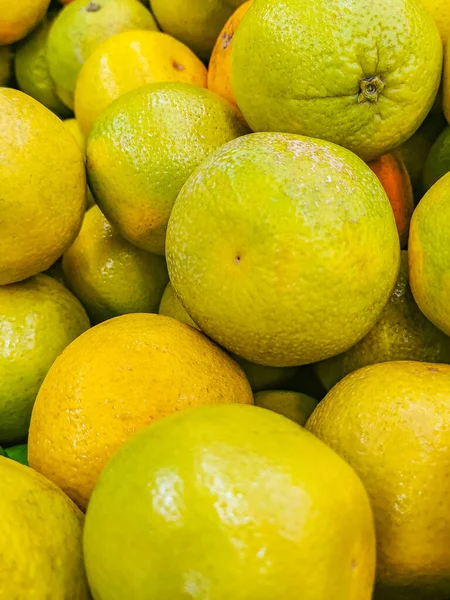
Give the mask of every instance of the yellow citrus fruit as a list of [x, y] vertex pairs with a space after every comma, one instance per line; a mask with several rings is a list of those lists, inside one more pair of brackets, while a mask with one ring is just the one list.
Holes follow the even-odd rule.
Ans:
[[403, 250], [401, 258], [401, 266], [398, 279], [390, 299], [377, 323], [361, 341], [344, 353], [317, 364], [316, 370], [325, 388], [329, 389], [350, 372], [371, 364], [399, 360], [446, 363], [450, 363], [450, 338], [434, 326], [423, 314], [419, 309], [412, 295], [409, 284], [408, 267], [408, 253]]
[[446, 43], [450, 35], [450, 6], [447, 0], [422, 0], [422, 3], [425, 5], [432, 15], [440, 32], [443, 43]]
[[445, 59], [443, 81], [443, 110], [448, 123], [450, 123], [450, 44], [447, 44], [445, 50]]
[[[126, 239], [147, 251], [164, 254], [167, 223], [175, 200], [186, 179], [205, 158], [225, 143], [249, 131], [236, 109], [222, 98], [206, 89], [183, 83], [154, 83], [135, 90], [118, 99], [99, 117], [89, 136], [87, 152], [87, 162], [89, 182], [97, 202], [108, 219]], [[145, 137], [143, 131], [149, 132]]]
[[437, 182], [425, 195], [415, 210], [411, 223], [409, 243], [409, 259], [411, 288], [416, 302], [421, 310], [427, 318], [446, 334], [450, 336], [450, 317], [448, 309], [448, 298], [450, 291], [450, 280], [448, 276], [448, 266], [450, 258], [450, 245], [447, 233], [447, 228], [450, 224], [450, 172]]
[[48, 268], [56, 261], [75, 238], [81, 225], [84, 212], [86, 182], [84, 161], [77, 143], [58, 118], [40, 103], [19, 91], [6, 88], [0, 88], [0, 177], [1, 183], [0, 208], [3, 218], [0, 222], [0, 285], [22, 280]]
[[297, 133], [334, 142], [351, 150], [367, 161], [389, 152], [410, 137], [423, 121], [432, 106], [440, 84], [442, 65], [442, 45], [437, 27], [428, 11], [415, 0], [379, 0], [375, 3], [357, 0], [259, 0], [251, 6], [237, 30], [233, 42], [231, 77], [232, 87], [239, 107], [252, 130]]
[[2, 517], [2, 534], [0, 538], [0, 556], [2, 567], [0, 571], [0, 587], [2, 600], [10, 600], [22, 598], [41, 600], [47, 599], [89, 600], [90, 596], [84, 570], [82, 548], [83, 514], [61, 490], [35, 471], [13, 460], [0, 456], [0, 510]]
[[204, 332], [230, 351], [252, 362], [272, 366], [292, 366], [314, 362], [344, 351], [361, 339], [376, 323], [395, 285], [400, 259], [399, 241], [392, 209], [381, 184], [370, 168], [352, 153], [331, 143], [289, 134], [261, 133], [242, 137], [227, 144], [205, 160], [184, 185], [173, 208], [167, 234], [167, 256], [170, 279], [176, 292], [189, 314]]
[[0, 86], [6, 86], [10, 79], [12, 74], [13, 56], [12, 48], [9, 46], [0, 46]]
[[48, 69], [46, 50], [48, 36], [52, 21], [47, 17], [37, 28], [18, 45], [15, 58], [15, 73], [17, 82], [21, 90], [34, 98], [49, 109], [62, 117], [68, 117], [71, 111], [61, 102], [56, 93], [54, 84], [50, 76]]
[[106, 39], [119, 32], [135, 29], [144, 29], [157, 30], [157, 26], [150, 12], [138, 0], [75, 0], [61, 10], [54, 22], [49, 35], [47, 46], [47, 57], [50, 74], [55, 84], [57, 94], [65, 105], [72, 109], [74, 108], [74, 95], [77, 77], [85, 61], [97, 46]]
[[90, 326], [86, 312], [77, 299], [62, 285], [52, 278], [42, 274], [21, 282], [0, 287], [0, 445], [10, 445], [26, 440], [33, 404], [42, 382], [52, 364], [63, 349]]
[[54, 363], [40, 389], [33, 411], [28, 444], [30, 465], [61, 487], [76, 503], [85, 509], [94, 485], [103, 467], [114, 452], [140, 428], [174, 412], [198, 405], [236, 402], [249, 404], [253, 402], [250, 386], [238, 365], [201, 333], [173, 319], [153, 314], [135, 314], [121, 316], [98, 325], [75, 340]]
[[[240, 365], [247, 377], [253, 391], [265, 390], [285, 385], [292, 380], [297, 372], [297, 368], [287, 367], [273, 367], [256, 364], [241, 358], [233, 354], [232, 357]], [[188, 314], [176, 295], [172, 285], [169, 281], [161, 299], [158, 313], [164, 315], [174, 318], [195, 328], [199, 329]]]
[[448, 460], [448, 448], [450, 444], [450, 365], [404, 361], [382, 363], [369, 366], [352, 373], [336, 385], [320, 403], [307, 423], [307, 428], [349, 462], [359, 474], [370, 496], [375, 516], [378, 549], [377, 556], [377, 581], [375, 600], [414, 599], [446, 600], [450, 594], [450, 550], [448, 544], [450, 532], [450, 516], [447, 509], [447, 482], [450, 477], [450, 464]]
[[172, 37], [160, 32], [135, 30], [120, 33], [109, 38], [97, 47], [85, 62], [78, 77], [75, 93], [75, 113], [83, 133], [87, 135], [98, 117], [111, 102], [125, 93], [150, 83], [175, 81], [206, 87], [207, 79], [207, 69], [188, 47]]
[[84, 553], [88, 578], [94, 597], [109, 600], [124, 598], [147, 600], [198, 598], [245, 600], [250, 599], [319, 600], [369, 600], [372, 596], [375, 562], [375, 544], [373, 518], [366, 492], [353, 470], [338, 456], [308, 432], [280, 415], [256, 407], [235, 405], [196, 408], [166, 419], [141, 431], [120, 449], [105, 468], [95, 488], [87, 512], [84, 539]]
[[87, 212], [80, 232], [74, 243], [63, 255], [63, 266], [64, 278], [68, 286], [81, 301], [94, 324], [122, 314], [143, 312], [152, 313], [157, 312], [161, 297], [168, 281], [165, 258], [151, 254], [132, 245], [121, 237], [103, 215], [98, 207], [94, 206]]
[[[84, 158], [84, 161], [86, 161], [86, 139], [81, 130], [78, 121], [74, 118], [63, 120], [63, 123], [68, 130], [70, 131], [77, 141]], [[88, 184], [86, 187], [86, 208], [89, 208], [95, 204], [95, 201], [90, 190]]]
[[191, 0], [187, 2], [183, 0], [150, 0], [150, 6], [162, 30], [170, 34], [188, 46], [199, 56], [203, 59], [209, 58], [215, 42], [224, 24], [236, 8], [246, 0]]
[[257, 392], [254, 396], [255, 405], [279, 413], [300, 425], [304, 426], [317, 405], [318, 401], [314, 398], [305, 394], [299, 392], [282, 390], [269, 390]]
[[222, 30], [218, 37], [212, 52], [208, 68], [208, 88], [226, 99], [233, 104], [237, 106], [236, 100], [231, 85], [231, 53], [233, 45], [233, 40], [235, 32], [243, 17], [251, 6], [253, 0], [248, 0], [238, 8], [228, 20]]
[[19, 40], [26, 36], [41, 19], [43, 18], [50, 3], [50, 0], [20, 0], [16, 2], [9, 0], [0, 0], [0, 45], [10, 44]]

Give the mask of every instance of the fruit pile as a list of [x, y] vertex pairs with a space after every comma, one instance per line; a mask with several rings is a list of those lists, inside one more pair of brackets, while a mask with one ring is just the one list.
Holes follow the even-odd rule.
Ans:
[[0, 0], [0, 522], [0, 600], [450, 600], [450, 504], [447, 499], [450, 465], [450, 123], [450, 0]]

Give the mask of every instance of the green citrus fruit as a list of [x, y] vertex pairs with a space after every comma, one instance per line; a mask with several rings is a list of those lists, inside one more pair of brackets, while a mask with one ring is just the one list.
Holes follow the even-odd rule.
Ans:
[[450, 336], [450, 314], [448, 308], [448, 298], [450, 290], [450, 281], [448, 275], [448, 266], [450, 259], [450, 241], [447, 233], [450, 226], [450, 172], [438, 180], [422, 199], [414, 212], [411, 222], [409, 245], [409, 259], [411, 288], [415, 299], [420, 309], [429, 320], [446, 334]]
[[450, 124], [441, 133], [433, 145], [429, 153], [424, 166], [423, 177], [423, 186], [425, 191], [427, 191], [443, 176], [450, 171]]
[[376, 323], [394, 287], [400, 260], [399, 240], [390, 203], [379, 181], [370, 168], [352, 153], [331, 143], [288, 134], [262, 133], [242, 137], [227, 144], [205, 160], [185, 184], [177, 199], [170, 219], [167, 237], [167, 255], [170, 279], [183, 305], [202, 330], [230, 351], [252, 362], [273, 366], [292, 366], [314, 362], [344, 351], [361, 339]]
[[209, 57], [218, 36], [224, 24], [238, 6], [246, 0], [191, 0], [187, 2], [183, 0], [150, 0], [151, 9], [162, 29], [192, 48], [197, 55], [204, 59]]
[[21, 445], [16, 445], [5, 449], [5, 455], [12, 460], [14, 460], [28, 467], [27, 453], [28, 449], [27, 444], [19, 444]]
[[149, 253], [134, 246], [122, 238], [101, 212], [96, 205], [87, 212], [80, 232], [74, 243], [63, 255], [63, 270], [66, 283], [83, 304], [94, 324], [122, 314], [144, 312], [157, 312], [160, 301], [168, 280], [166, 264], [164, 258]]
[[117, 33], [134, 29], [144, 29], [157, 30], [157, 26], [150, 12], [138, 0], [76, 0], [63, 8], [53, 23], [48, 39], [47, 48], [47, 56], [49, 71], [55, 85], [56, 91], [62, 102], [70, 109], [74, 109], [74, 93], [78, 74], [84, 62], [98, 45], [106, 39]]
[[55, 113], [62, 117], [66, 117], [70, 115], [71, 111], [61, 101], [56, 93], [54, 84], [50, 76], [48, 68], [46, 51], [47, 45], [47, 41], [52, 21], [47, 17], [35, 30], [18, 45], [15, 57], [15, 71], [16, 79], [20, 89], [37, 100], [42, 104]]
[[[225, 143], [249, 131], [237, 110], [224, 99], [210, 91], [190, 84], [174, 83], [154, 83], [129, 92], [109, 106], [96, 122], [88, 138], [87, 161], [89, 182], [98, 204], [107, 217], [130, 242], [146, 250], [160, 254], [164, 253], [167, 222], [177, 195], [188, 177], [205, 158]], [[150, 134], [143, 136], [143, 129]]]
[[[86, 140], [82, 132], [76, 119], [73, 118], [64, 120], [63, 122], [67, 129], [70, 131], [77, 141], [82, 152], [85, 162], [86, 160]], [[87, 209], [94, 205], [95, 201], [91, 192], [88, 185], [86, 187], [86, 207]]]
[[38, 275], [23, 282], [0, 287], [0, 330], [2, 334], [0, 338], [0, 443], [4, 445], [17, 443], [26, 440], [33, 404], [41, 384], [51, 365], [64, 348], [89, 327], [89, 320], [83, 308], [76, 298], [63, 286], [55, 280], [45, 275]]
[[450, 554], [447, 541], [450, 535], [450, 518], [447, 508], [447, 482], [450, 477], [450, 463], [447, 458], [450, 444], [450, 365], [402, 361], [375, 364], [353, 372], [337, 384], [318, 405], [307, 424], [308, 429], [350, 463], [360, 476], [371, 499], [375, 517], [377, 544], [377, 584], [373, 600], [447, 600], [450, 596]]
[[122, 447], [105, 467], [93, 492], [87, 513], [84, 537], [84, 553], [88, 577], [94, 597], [104, 600], [149, 600], [197, 598], [245, 600], [299, 600], [328, 600], [333, 589], [333, 600], [369, 600], [372, 595], [375, 560], [375, 543], [371, 510], [365, 490], [352, 469], [332, 451], [302, 428], [283, 417], [267, 410], [237, 405], [233, 407], [201, 407], [171, 416], [139, 432]]
[[329, 389], [350, 372], [371, 364], [399, 360], [412, 360], [424, 362], [450, 363], [450, 338], [434, 326], [422, 313], [415, 302], [409, 286], [408, 265], [408, 252], [402, 251], [401, 266], [398, 279], [390, 299], [377, 323], [361, 341], [344, 353], [317, 364], [316, 368], [320, 379], [326, 389]]
[[259, 391], [254, 395], [255, 401], [255, 405], [275, 412], [281, 414], [302, 426], [304, 426], [317, 405], [317, 400], [308, 395], [293, 391], [276, 390]]
[[442, 45], [438, 30], [430, 14], [417, 0], [380, 0], [373, 2], [352, 0], [257, 0], [249, 9], [236, 32], [233, 42], [231, 77], [232, 86], [238, 105], [252, 130], [297, 133], [334, 142], [348, 148], [366, 160], [370, 160], [388, 152], [409, 138], [424, 120], [433, 104], [440, 83], [442, 67]]
[[2, 534], [0, 538], [0, 558], [2, 567], [0, 573], [0, 588], [2, 598], [10, 600], [22, 598], [41, 600], [48, 599], [89, 600], [90, 596], [84, 570], [82, 550], [82, 536], [84, 517], [82, 513], [62, 491], [40, 474], [14, 460], [0, 456], [0, 512], [2, 516]]
[[10, 46], [0, 46], [0, 86], [6, 86], [11, 77], [13, 69], [12, 70], [13, 60], [13, 54], [12, 50]]

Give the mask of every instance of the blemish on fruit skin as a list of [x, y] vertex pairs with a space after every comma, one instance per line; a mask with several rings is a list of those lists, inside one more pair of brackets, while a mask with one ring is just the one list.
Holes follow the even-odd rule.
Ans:
[[175, 70], [179, 71], [183, 71], [185, 70], [185, 66], [181, 64], [174, 60], [172, 62], [172, 66]]
[[356, 560], [353, 559], [351, 563], [351, 569], [354, 570], [355, 570], [357, 565]]
[[86, 7], [86, 11], [89, 12], [98, 12], [102, 7], [101, 5], [94, 2], [89, 2], [89, 3]]
[[232, 40], [234, 35], [234, 33], [229, 34], [225, 32], [224, 32], [221, 37], [222, 40], [224, 40], [222, 47], [224, 49], [226, 49], [228, 47]]
[[241, 256], [239, 255], [237, 255], [235, 259], [235, 261], [238, 265], [239, 264], [241, 260]]

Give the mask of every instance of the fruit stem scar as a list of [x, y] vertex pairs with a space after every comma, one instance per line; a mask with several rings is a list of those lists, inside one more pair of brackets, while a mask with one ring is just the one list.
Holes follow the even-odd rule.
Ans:
[[360, 84], [358, 99], [358, 103], [362, 103], [368, 101], [372, 103], [377, 103], [380, 96], [386, 85], [382, 77], [378, 75], [371, 76], [373, 77], [365, 78], [361, 79]]
[[178, 71], [184, 71], [185, 69], [185, 67], [181, 64], [174, 60], [173, 59], [172, 64], [173, 68]]
[[236, 263], [238, 263], [239, 264], [241, 260], [241, 256], [239, 255], [237, 255], [235, 259]]
[[100, 10], [102, 8], [101, 5], [94, 2], [89, 2], [89, 3], [86, 7], [86, 11], [89, 12], [96, 12]]

